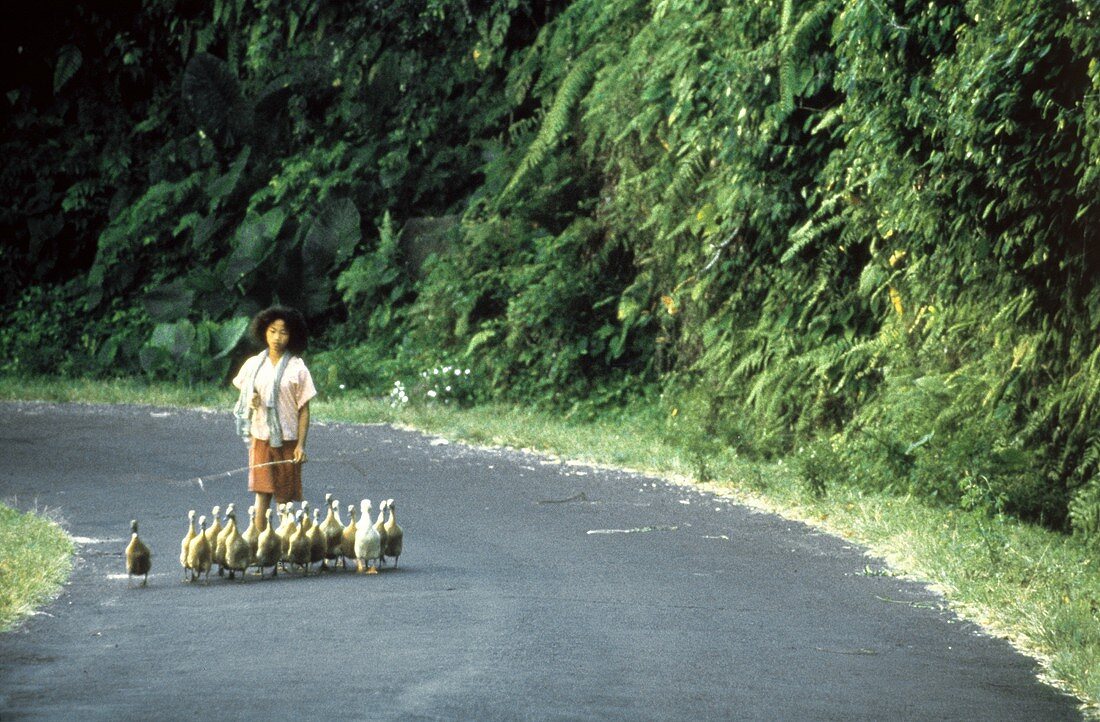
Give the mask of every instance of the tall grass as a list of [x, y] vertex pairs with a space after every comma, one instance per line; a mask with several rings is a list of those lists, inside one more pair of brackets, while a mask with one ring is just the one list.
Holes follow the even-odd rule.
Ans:
[[57, 523], [35, 513], [23, 513], [0, 503], [0, 631], [6, 631], [36, 608], [56, 595], [70, 573], [73, 548], [72, 542]]

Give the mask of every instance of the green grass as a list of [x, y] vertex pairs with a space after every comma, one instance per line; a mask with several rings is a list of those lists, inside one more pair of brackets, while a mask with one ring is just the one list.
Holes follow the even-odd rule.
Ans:
[[[686, 441], [697, 437], [677, 419], [665, 417], [649, 407], [586, 421], [574, 420], [525, 408], [492, 405], [463, 410], [448, 406], [411, 406], [395, 410], [385, 401], [349, 392], [316, 400], [313, 413], [317, 420], [394, 423], [472, 444], [527, 448], [586, 463], [624, 467], [657, 474], [679, 483], [698, 484], [740, 502], [810, 524], [864, 545], [889, 564], [892, 573], [925, 582], [942, 592], [950, 607], [1042, 661], [1046, 680], [1086, 701], [1086, 714], [1100, 718], [1100, 550], [1086, 547], [1081, 540], [1004, 518], [931, 506], [912, 498], [833, 487], [822, 498], [812, 494], [790, 462], [761, 463], [741, 458], [729, 450]], [[0, 398], [220, 407], [229, 410], [235, 396], [230, 390], [211, 387], [148, 386], [142, 383], [0, 379]]]
[[72, 542], [58, 524], [34, 513], [22, 513], [0, 503], [0, 631], [7, 631], [36, 608], [55, 596], [71, 571], [73, 547]]

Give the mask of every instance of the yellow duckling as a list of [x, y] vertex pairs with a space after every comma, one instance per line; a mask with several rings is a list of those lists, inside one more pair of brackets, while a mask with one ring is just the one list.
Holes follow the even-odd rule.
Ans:
[[396, 506], [393, 499], [388, 499], [385, 504], [390, 513], [389, 517], [385, 525], [386, 533], [386, 546], [384, 552], [385, 555], [394, 557], [394, 568], [397, 568], [398, 559], [402, 552], [403, 542], [403, 530], [398, 524], [396, 518]]
[[327, 542], [325, 537], [321, 530], [319, 519], [320, 509], [314, 509], [312, 522], [306, 533], [310, 543], [310, 565], [320, 562], [321, 568], [324, 568], [324, 563], [327, 547]]
[[206, 529], [205, 533], [208, 543], [213, 551], [214, 546], [215, 547], [218, 535], [222, 529], [220, 517], [222, 507], [216, 504], [213, 508], [211, 518], [211, 525]]
[[327, 494], [328, 502], [328, 511], [324, 522], [320, 525], [321, 531], [324, 536], [326, 544], [325, 551], [325, 559], [322, 563], [322, 569], [327, 569], [329, 559], [335, 567], [335, 562], [340, 556], [344, 528], [338, 519], [338, 510], [339, 502], [330, 498], [332, 494]]
[[212, 564], [214, 561], [214, 556], [217, 544], [217, 538], [222, 529], [220, 517], [222, 507], [219, 505], [214, 505], [210, 519], [210, 526], [206, 529], [205, 535], [210, 549]]
[[348, 504], [348, 511], [350, 521], [343, 531], [340, 547], [340, 552], [342, 567], [347, 569], [347, 559], [355, 559], [355, 552], [354, 548], [356, 532], [355, 509], [353, 504]]
[[386, 504], [385, 500], [380, 502], [378, 515], [374, 525], [375, 530], [379, 533], [382, 554], [379, 558], [379, 565], [384, 567], [385, 563], [384, 555], [387, 542], [387, 535], [384, 518], [385, 514]]
[[248, 510], [249, 520], [249, 525], [243, 535], [244, 539], [249, 545], [250, 553], [249, 564], [250, 566], [255, 564], [258, 546], [259, 533], [259, 526], [256, 522], [256, 506], [249, 506]]
[[305, 520], [303, 511], [298, 511], [296, 522], [291, 522], [292, 529], [288, 535], [288, 562], [298, 566], [302, 571], [304, 575], [308, 575], [310, 554], [310, 542], [302, 524]]
[[292, 504], [280, 504], [280, 525], [275, 531], [280, 540], [281, 551], [280, 562], [285, 565], [288, 554], [291, 529], [294, 524], [290, 511]]
[[[226, 544], [228, 526], [228, 522], [218, 533], [215, 538], [215, 542], [213, 546], [213, 563], [218, 565], [218, 576], [224, 576]], [[235, 503], [229, 503], [226, 508], [225, 516], [227, 520], [231, 514], [235, 516]]]
[[208, 581], [212, 558], [212, 551], [206, 533], [206, 518], [203, 514], [199, 519], [200, 531], [190, 543], [188, 548], [187, 565], [191, 574], [190, 581], [194, 581], [205, 572]]
[[131, 520], [131, 527], [132, 537], [125, 554], [128, 577], [128, 584], [132, 584], [132, 578], [136, 575], [144, 576], [140, 586], [146, 586], [148, 573], [151, 567], [151, 554], [149, 549], [140, 539], [138, 535], [138, 520]]
[[223, 562], [225, 567], [229, 572], [229, 579], [235, 579], [235, 572], [240, 572], [243, 580], [246, 569], [250, 566], [252, 554], [248, 541], [241, 535], [237, 528], [235, 511], [229, 511], [227, 515], [227, 524], [223, 534], [224, 541]]
[[187, 582], [190, 569], [187, 563], [187, 556], [190, 543], [196, 536], [195, 529], [195, 519], [196, 511], [193, 509], [188, 511], [189, 526], [188, 531], [182, 541], [181, 546], [180, 563], [184, 570], [184, 580]]
[[272, 567], [273, 571], [272, 576], [277, 576], [279, 563], [282, 555], [281, 541], [272, 523], [272, 510], [267, 508], [265, 517], [267, 522], [265, 529], [259, 534], [255, 564], [260, 568], [260, 575], [263, 579], [263, 572], [265, 567]]
[[[340, 510], [338, 500], [333, 499], [333, 495], [330, 493], [326, 493], [325, 497], [326, 497], [325, 503], [326, 507], [333, 508], [335, 520], [340, 524], [341, 528], [344, 526], [342, 519], [340, 515]], [[332, 506], [334, 502], [337, 503], [335, 507]]]

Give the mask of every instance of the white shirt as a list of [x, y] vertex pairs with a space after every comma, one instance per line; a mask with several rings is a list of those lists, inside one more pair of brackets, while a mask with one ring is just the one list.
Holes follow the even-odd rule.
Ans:
[[[282, 377], [276, 405], [284, 440], [298, 440], [298, 411], [317, 394], [310, 372], [300, 357], [293, 356], [288, 362]], [[258, 392], [263, 403], [252, 415], [251, 435], [257, 439], [270, 440], [270, 432], [267, 422], [266, 402], [270, 397], [271, 389], [274, 382], [275, 366], [271, 361], [269, 355], [265, 353], [261, 361], [262, 365], [257, 375], [256, 372], [256, 356], [250, 358], [242, 366], [232, 383], [240, 390], [256, 375], [254, 390]]]

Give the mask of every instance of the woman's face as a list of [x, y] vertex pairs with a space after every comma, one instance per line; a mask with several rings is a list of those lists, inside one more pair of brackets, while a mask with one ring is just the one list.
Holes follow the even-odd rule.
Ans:
[[266, 328], [266, 339], [269, 350], [275, 353], [279, 354], [283, 353], [286, 349], [291, 337], [285, 322], [281, 319], [276, 319]]

